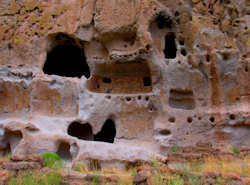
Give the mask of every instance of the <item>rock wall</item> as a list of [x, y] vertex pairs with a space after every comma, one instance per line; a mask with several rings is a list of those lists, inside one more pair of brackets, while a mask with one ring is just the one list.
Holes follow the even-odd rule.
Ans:
[[152, 155], [164, 155], [174, 146], [183, 147], [210, 144], [215, 147], [222, 147], [229, 144], [237, 146], [250, 144], [250, 71], [249, 33], [250, 17], [249, 1], [245, 0], [179, 0], [72, 0], [68, 1], [60, 0], [41, 1], [29, 0], [0, 0], [0, 150], [4, 153], [8, 152], [24, 154], [51, 152], [56, 152], [63, 157], [67, 155], [67, 160], [100, 159], [106, 166], [111, 161], [119, 166], [122, 161], [135, 162], [139, 160], [149, 160]]

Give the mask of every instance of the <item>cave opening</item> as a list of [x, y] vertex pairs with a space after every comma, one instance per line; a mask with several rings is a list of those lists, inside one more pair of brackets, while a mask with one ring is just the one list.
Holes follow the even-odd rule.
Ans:
[[47, 58], [43, 67], [43, 71], [45, 74], [52, 75], [56, 75], [66, 77], [76, 77], [80, 78], [84, 75], [87, 78], [91, 77], [90, 76], [90, 70], [88, 65], [86, 61], [86, 58], [84, 53], [83, 48], [79, 47], [75, 42], [74, 39], [62, 34], [60, 34], [60, 38], [57, 34], [53, 40], [52, 45], [54, 46], [51, 51], [48, 52], [47, 57]]
[[93, 74], [90, 79], [87, 83], [87, 87], [90, 91], [98, 93], [123, 94], [129, 94], [146, 93], [151, 92], [153, 87], [152, 84], [152, 78], [149, 63], [148, 61], [141, 59], [137, 59], [137, 60], [126, 62], [103, 63], [96, 64]]
[[156, 20], [157, 26], [159, 29], [170, 28], [171, 28], [173, 23], [172, 24], [172, 20], [168, 17], [165, 16], [161, 14], [157, 16]]
[[88, 123], [82, 124], [78, 122], [74, 122], [70, 124], [67, 131], [70, 136], [77, 137], [78, 139], [87, 140], [93, 140], [93, 134], [91, 125]]
[[107, 119], [102, 127], [101, 131], [99, 132], [95, 135], [94, 136], [94, 141], [99, 141], [111, 143], [114, 143], [114, 139], [116, 135], [116, 129], [114, 121], [110, 119]]
[[152, 85], [151, 78], [149, 77], [145, 77], [143, 78], [144, 86], [151, 86]]
[[61, 142], [58, 147], [57, 153], [62, 159], [67, 160], [71, 160], [72, 158], [70, 151], [70, 144], [66, 142]]
[[165, 37], [165, 47], [163, 53], [164, 51], [165, 58], [169, 59], [173, 59], [176, 58], [177, 46], [176, 48], [175, 36], [172, 32], [171, 34], [167, 34]]

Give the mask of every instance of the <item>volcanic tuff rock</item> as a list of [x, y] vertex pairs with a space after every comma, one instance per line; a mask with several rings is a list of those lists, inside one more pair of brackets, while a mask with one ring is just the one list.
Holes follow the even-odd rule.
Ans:
[[26, 155], [34, 153], [55, 152], [68, 161], [89, 159], [102, 161], [100, 165], [112, 162], [119, 165], [124, 162], [133, 162], [149, 160], [154, 155], [161, 157], [174, 147], [188, 147], [201, 146], [221, 147], [231, 144], [235, 146], [250, 145], [250, 58], [249, 45], [250, 6], [248, 0], [157, 0], [32, 0], [0, 0], [0, 150], [3, 154], [9, 152], [21, 155]]

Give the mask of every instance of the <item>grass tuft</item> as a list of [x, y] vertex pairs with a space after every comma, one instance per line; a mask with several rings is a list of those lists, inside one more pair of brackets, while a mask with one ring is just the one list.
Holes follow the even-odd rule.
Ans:
[[44, 158], [44, 166], [47, 167], [54, 169], [61, 169], [63, 165], [63, 162], [61, 158], [55, 153], [47, 152], [49, 153], [43, 153], [42, 155]]

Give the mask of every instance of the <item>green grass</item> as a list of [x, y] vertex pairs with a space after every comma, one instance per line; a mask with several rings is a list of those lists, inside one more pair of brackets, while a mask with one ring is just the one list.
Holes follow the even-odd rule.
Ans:
[[47, 167], [54, 169], [58, 169], [62, 168], [63, 164], [63, 160], [55, 153], [51, 153], [49, 152], [47, 153], [43, 153], [42, 155], [44, 158], [44, 166]]
[[175, 145], [171, 147], [170, 150], [171, 153], [175, 153], [179, 151], [179, 149], [178, 145]]
[[150, 162], [150, 166], [154, 168], [159, 168], [163, 165], [162, 164], [159, 160], [154, 157], [152, 157]]
[[52, 172], [44, 174], [42, 174], [38, 172], [27, 172], [29, 171], [22, 173], [15, 177], [10, 178], [9, 182], [8, 180], [8, 185], [60, 185], [62, 184], [62, 180], [60, 176], [57, 172]]
[[98, 177], [96, 176], [94, 176], [92, 182], [93, 185], [99, 185], [100, 183], [100, 181]]
[[174, 175], [170, 177], [169, 182], [168, 184], [171, 185], [184, 185], [184, 180], [178, 175], [174, 174]]
[[233, 153], [237, 154], [238, 155], [240, 153], [237, 147], [233, 147], [232, 149]]

